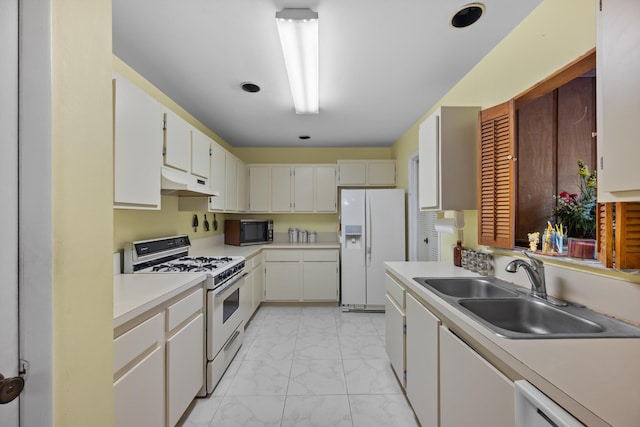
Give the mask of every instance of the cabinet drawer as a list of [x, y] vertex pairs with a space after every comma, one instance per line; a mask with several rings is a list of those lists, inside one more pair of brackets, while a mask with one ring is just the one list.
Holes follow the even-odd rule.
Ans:
[[183, 322], [195, 313], [202, 310], [203, 304], [203, 289], [200, 288], [176, 303], [168, 307], [167, 312], [167, 330], [170, 331]]
[[278, 262], [295, 261], [299, 261], [299, 256], [298, 251], [286, 250], [269, 250], [265, 252], [265, 261], [270, 262]]
[[405, 289], [399, 284], [390, 276], [387, 273], [385, 276], [385, 281], [387, 293], [392, 296], [396, 303], [403, 309], [405, 308]]
[[164, 313], [159, 313], [120, 336], [114, 340], [114, 373], [117, 372], [156, 343], [162, 340], [164, 331]]
[[303, 259], [305, 262], [310, 261], [337, 261], [337, 250], [303, 250], [302, 253]]

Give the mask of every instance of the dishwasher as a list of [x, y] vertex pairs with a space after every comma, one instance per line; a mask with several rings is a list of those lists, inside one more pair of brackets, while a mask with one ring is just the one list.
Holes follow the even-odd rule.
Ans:
[[560, 406], [540, 391], [526, 380], [520, 380], [514, 382], [514, 395], [516, 427], [584, 427], [584, 425], [577, 420]]

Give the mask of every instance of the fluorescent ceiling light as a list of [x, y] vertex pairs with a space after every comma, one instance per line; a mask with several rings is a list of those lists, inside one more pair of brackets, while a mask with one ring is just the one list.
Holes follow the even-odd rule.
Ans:
[[296, 114], [319, 114], [319, 92], [318, 73], [318, 14], [310, 9], [294, 9], [284, 9], [276, 13], [276, 19], [294, 103]]

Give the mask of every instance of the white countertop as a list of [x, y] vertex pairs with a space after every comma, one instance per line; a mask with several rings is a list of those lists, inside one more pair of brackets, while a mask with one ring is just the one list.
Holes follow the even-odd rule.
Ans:
[[114, 275], [114, 329], [119, 326], [181, 293], [202, 283], [206, 278], [206, 274], [200, 273], [140, 273], [136, 274], [122, 274]]
[[512, 379], [525, 378], [550, 397], [589, 426], [603, 426], [630, 427], [640, 425], [640, 338], [562, 339], [509, 339], [500, 337], [413, 280], [413, 277], [479, 276], [474, 273], [448, 264], [424, 262], [387, 262], [387, 269], [440, 316], [446, 326], [463, 333], [481, 353], [491, 355], [505, 365], [507, 370], [511, 370]]

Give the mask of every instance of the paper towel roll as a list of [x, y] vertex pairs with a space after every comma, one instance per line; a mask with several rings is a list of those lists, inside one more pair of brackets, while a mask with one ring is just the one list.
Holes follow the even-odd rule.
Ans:
[[456, 228], [456, 221], [452, 218], [440, 218], [435, 221], [434, 227], [436, 232], [443, 233], [453, 234]]

